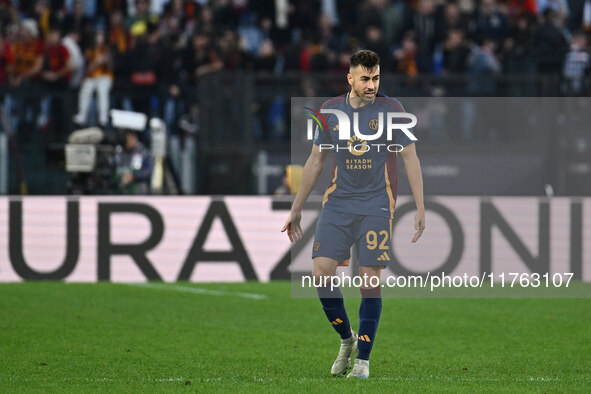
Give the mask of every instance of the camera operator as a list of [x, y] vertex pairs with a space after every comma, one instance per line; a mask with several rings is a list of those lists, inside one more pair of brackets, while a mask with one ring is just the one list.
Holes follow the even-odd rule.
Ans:
[[125, 128], [124, 133], [125, 137], [123, 145], [117, 146], [116, 150], [114, 163], [116, 168], [115, 175], [115, 183], [116, 187], [115, 194], [150, 194], [150, 185], [153, 169], [153, 161], [149, 151], [139, 140], [136, 132]]

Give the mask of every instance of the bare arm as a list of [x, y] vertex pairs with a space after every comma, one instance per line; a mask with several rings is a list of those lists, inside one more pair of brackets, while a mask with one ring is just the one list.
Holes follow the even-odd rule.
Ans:
[[55, 79], [59, 79], [67, 75], [73, 68], [72, 60], [70, 56], [68, 56], [68, 60], [64, 66], [60, 70], [53, 72], [53, 75]]
[[284, 232], [287, 230], [288, 236], [291, 242], [298, 242], [302, 237], [302, 230], [300, 225], [301, 217], [301, 212], [303, 207], [315, 185], [324, 167], [325, 162], [328, 155], [327, 151], [321, 152], [317, 145], [313, 145], [311, 153], [303, 169], [302, 180], [300, 187], [297, 193], [289, 215], [281, 231]]
[[21, 79], [25, 80], [35, 76], [36, 75], [42, 70], [43, 66], [43, 56], [40, 55], [36, 57], [34, 64], [30, 69], [21, 75]]
[[411, 242], [415, 243], [421, 236], [425, 228], [425, 214], [423, 190], [423, 182], [420, 162], [416, 153], [416, 148], [414, 142], [404, 147], [401, 153], [404, 163], [417, 210], [415, 217], [415, 230], [417, 230]]
[[106, 54], [101, 54], [96, 58], [89, 64], [87, 69], [87, 73], [89, 73], [93, 71], [104, 64], [110, 66], [111, 66], [111, 61], [110, 57]]
[[203, 65], [195, 69], [195, 76], [200, 77], [208, 73], [212, 72], [217, 71], [223, 68], [223, 62], [218, 60], [217, 60], [212, 63]]

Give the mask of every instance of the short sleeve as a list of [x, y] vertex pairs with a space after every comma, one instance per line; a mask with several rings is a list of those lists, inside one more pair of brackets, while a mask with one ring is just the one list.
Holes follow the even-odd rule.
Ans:
[[[394, 142], [399, 145], [406, 146], [412, 143], [417, 142], [418, 138], [417, 140], [411, 140], [411, 138], [404, 132], [400, 129], [396, 129], [395, 133], [394, 134]], [[410, 120], [405, 118], [403, 120], [402, 118], [398, 121], [401, 123], [410, 123]], [[414, 132], [412, 128], [410, 128], [406, 130], [414, 136]]]
[[319, 126], [316, 126], [314, 133], [314, 137], [313, 141], [314, 145], [327, 144], [331, 144], [332, 140], [330, 134], [328, 130], [324, 130], [324, 128], [321, 129]]
[[[406, 146], [412, 143], [417, 142], [417, 140], [412, 140], [411, 137], [417, 138], [414, 134], [414, 132], [412, 128], [405, 129], [411, 134], [411, 136], [407, 135], [401, 128], [396, 128], [394, 132], [394, 143], [398, 144], [402, 146]], [[400, 112], [406, 112], [404, 108], [401, 103], [397, 100], [392, 98], [388, 98], [394, 102], [392, 106]], [[411, 120], [407, 118], [394, 118], [394, 121], [399, 124], [405, 124], [411, 123]]]
[[313, 140], [315, 145], [326, 144], [333, 144], [333, 139], [330, 132], [332, 130], [336, 130], [337, 128], [338, 122], [336, 118], [333, 114], [327, 113], [322, 113], [322, 109], [328, 108], [326, 101], [321, 107], [321, 117], [319, 120], [322, 126], [316, 123]]

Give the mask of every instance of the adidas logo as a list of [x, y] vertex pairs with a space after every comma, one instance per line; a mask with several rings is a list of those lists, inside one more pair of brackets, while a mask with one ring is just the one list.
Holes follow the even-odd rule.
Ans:
[[389, 256], [387, 252], [385, 252], [376, 260], [381, 261], [390, 261], [390, 260]]
[[371, 342], [370, 338], [366, 335], [360, 335], [359, 338], [359, 340], [366, 342]]
[[336, 326], [337, 325], [342, 323], [343, 321], [339, 318], [335, 319], [337, 320], [331, 322], [331, 324]]

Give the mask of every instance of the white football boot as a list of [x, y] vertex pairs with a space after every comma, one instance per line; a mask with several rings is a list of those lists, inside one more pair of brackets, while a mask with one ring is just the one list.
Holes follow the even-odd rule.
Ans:
[[338, 355], [333, 364], [331, 370], [332, 375], [335, 376], [344, 374], [351, 366], [351, 361], [354, 357], [358, 347], [357, 343], [358, 339], [358, 335], [353, 331], [351, 337], [345, 339], [341, 339], [341, 346]]
[[356, 359], [355, 362], [354, 366], [352, 370], [348, 375], [347, 378], [368, 378], [369, 376], [369, 361], [367, 360]]

